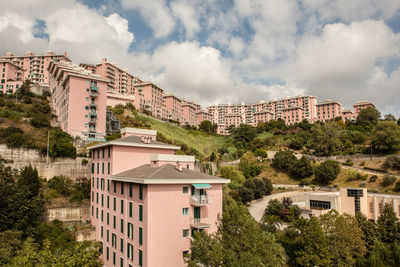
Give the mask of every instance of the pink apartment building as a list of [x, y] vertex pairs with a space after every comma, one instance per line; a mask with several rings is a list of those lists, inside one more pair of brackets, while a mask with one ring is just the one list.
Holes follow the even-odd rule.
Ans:
[[197, 118], [197, 122], [199, 126], [202, 121], [208, 121], [212, 122], [212, 114], [209, 113], [205, 111], [198, 111], [196, 114]]
[[47, 86], [49, 82], [49, 78], [47, 70], [49, 65], [52, 60], [58, 60], [71, 61], [67, 57], [66, 51], [64, 54], [56, 54], [50, 51], [46, 52], [46, 54], [38, 55], [33, 54], [32, 52], [28, 51], [25, 56], [16, 56], [9, 52], [6, 53], [6, 56], [0, 58], [1, 59], [9, 60], [19, 66], [25, 70], [22, 80], [29, 79], [34, 83]]
[[226, 128], [231, 127], [229, 126], [234, 126], [236, 128], [240, 126], [243, 122], [243, 119], [241, 115], [239, 114], [226, 114], [225, 117], [225, 122]]
[[166, 119], [169, 119], [181, 122], [182, 120], [182, 103], [181, 99], [180, 99], [175, 96], [171, 94], [169, 94], [163, 96], [164, 102], [164, 107], [166, 110], [167, 114]]
[[23, 81], [24, 73], [24, 69], [19, 65], [8, 60], [0, 59], [0, 92], [5, 93], [13, 93], [22, 85]]
[[121, 131], [123, 138], [89, 147], [92, 156], [91, 169], [91, 223], [95, 227], [96, 239], [102, 243], [102, 258], [104, 266], [185, 266], [183, 257], [190, 249], [190, 239], [193, 231], [204, 231], [211, 233], [217, 230], [217, 218], [222, 212], [222, 186], [229, 180], [193, 171], [194, 165], [194, 156], [178, 156], [173, 153], [180, 148], [156, 141], [157, 131], [131, 128], [125, 128]]
[[134, 105], [139, 110], [146, 110], [151, 111], [153, 116], [159, 118], [163, 118], [163, 114], [165, 111], [164, 105], [164, 101], [163, 97], [165, 93], [163, 89], [154, 84], [150, 82], [144, 82], [146, 83], [137, 84], [133, 86], [135, 90], [135, 96], [140, 95], [137, 99], [141, 102]]
[[264, 111], [255, 112], [253, 115], [253, 126], [257, 126], [260, 122], [267, 122], [271, 121], [274, 117], [274, 116], [273, 112], [266, 110]]
[[324, 121], [331, 120], [335, 118], [343, 116], [342, 115], [342, 109], [343, 111], [341, 104], [336, 101], [328, 100], [325, 101], [316, 105], [317, 107], [317, 116], [316, 120], [324, 122]]
[[305, 112], [303, 108], [301, 107], [288, 107], [290, 108], [285, 108], [281, 110], [281, 117], [285, 122], [288, 125], [290, 125], [302, 122], [305, 118]]
[[362, 109], [364, 109], [368, 107], [376, 108], [376, 107], [373, 103], [366, 101], [360, 101], [358, 102], [354, 105], [353, 106], [355, 116], [357, 117], [359, 113]]
[[187, 103], [183, 104], [182, 105], [182, 123], [183, 125], [187, 125], [196, 126], [197, 124], [197, 122], [196, 107], [191, 104]]
[[49, 85], [52, 96], [53, 104], [61, 129], [75, 137], [79, 137], [85, 140], [104, 141], [106, 133], [106, 105], [107, 81], [102, 79], [97, 75], [78, 66], [70, 62], [64, 61], [51, 61], [48, 68], [49, 78]]

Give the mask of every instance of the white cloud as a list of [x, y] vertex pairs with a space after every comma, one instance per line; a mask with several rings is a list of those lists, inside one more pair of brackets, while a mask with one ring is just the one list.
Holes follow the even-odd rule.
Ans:
[[111, 27], [112, 25], [117, 33], [117, 35], [112, 38], [116, 40], [115, 41], [121, 42], [129, 46], [134, 39], [134, 37], [133, 33], [129, 32], [128, 25], [128, 21], [124, 18], [115, 13], [113, 13], [108, 18], [107, 16], [106, 21]]
[[198, 20], [197, 13], [198, 15], [198, 10], [196, 10], [194, 5], [190, 5], [189, 3], [185, 1], [179, 0], [180, 1], [175, 1], [170, 3], [171, 8], [175, 17], [176, 17], [181, 21], [185, 28], [187, 38], [192, 38], [196, 32], [197, 33], [200, 29], [200, 26]]
[[122, 6], [127, 9], [136, 10], [140, 13], [144, 20], [149, 24], [157, 38], [164, 37], [168, 36], [175, 28], [175, 22], [174, 18], [170, 15], [170, 10], [165, 0], [148, 0], [144, 1], [140, 0], [122, 0]]

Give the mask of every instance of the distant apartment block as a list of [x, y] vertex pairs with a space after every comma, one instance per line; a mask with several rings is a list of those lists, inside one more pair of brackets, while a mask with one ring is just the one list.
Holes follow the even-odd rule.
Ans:
[[23, 82], [24, 72], [25, 72], [23, 68], [19, 65], [8, 60], [2, 59], [0, 59], [0, 76], [1, 74], [0, 83], [0, 92], [5, 93], [14, 93], [21, 86]]
[[182, 100], [175, 96], [171, 94], [168, 94], [163, 96], [163, 103], [167, 113], [166, 115], [166, 119], [181, 122], [182, 120]]
[[48, 68], [49, 76], [48, 82], [52, 97], [53, 104], [61, 129], [73, 136], [82, 138], [83, 140], [104, 141], [106, 133], [106, 115], [107, 81], [89, 71], [70, 62], [61, 60], [62, 61], [50, 61]]
[[355, 216], [356, 212], [361, 212], [363, 214], [370, 220], [377, 221], [382, 212], [385, 205], [390, 205], [398, 218], [400, 218], [400, 196], [396, 195], [382, 194], [369, 193], [366, 188], [341, 188], [339, 192], [330, 192], [308, 193], [305, 201], [296, 203], [302, 210], [303, 216], [319, 216], [328, 212], [333, 209], [339, 212], [339, 214], [347, 214]]
[[317, 115], [316, 120], [319, 121], [325, 122], [325, 121], [334, 119], [343, 115], [343, 110], [341, 105], [338, 101], [327, 100], [325, 101], [316, 105], [317, 109]]
[[138, 96], [140, 102], [136, 103], [135, 101], [135, 107], [139, 110], [147, 110], [151, 112], [154, 117], [161, 118], [166, 118], [166, 111], [164, 105], [164, 99], [165, 91], [161, 88], [153, 83], [149, 82], [134, 85], [135, 92], [135, 96]]
[[50, 51], [46, 52], [46, 54], [42, 54], [38, 55], [31, 53], [33, 52], [28, 51], [25, 56], [14, 56], [11, 52], [7, 52], [5, 56], [0, 57], [0, 59], [10, 61], [17, 65], [24, 70], [22, 80], [30, 79], [32, 83], [41, 85], [48, 86], [49, 81], [49, 77], [47, 69], [49, 65], [52, 60], [59, 60], [70, 61], [67, 57], [66, 51], [64, 54], [56, 54]]
[[222, 186], [229, 180], [193, 171], [194, 165], [194, 157], [173, 155], [179, 147], [156, 141], [157, 131], [131, 128], [124, 128], [121, 132], [123, 138], [89, 147], [92, 156], [91, 165], [91, 223], [95, 227], [96, 239], [101, 242], [102, 259], [104, 266], [169, 266], [173, 267], [185, 266], [183, 256], [190, 251], [190, 240], [194, 231], [205, 231], [210, 234], [217, 230], [217, 217], [222, 214]]

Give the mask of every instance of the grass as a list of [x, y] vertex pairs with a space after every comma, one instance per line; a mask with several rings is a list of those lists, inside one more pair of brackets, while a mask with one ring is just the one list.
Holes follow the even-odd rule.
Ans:
[[166, 122], [161, 121], [150, 117], [141, 117], [150, 124], [152, 129], [156, 130], [169, 140], [178, 141], [195, 150], [199, 152], [202, 156], [206, 157], [210, 156], [212, 152], [217, 150], [225, 145], [228, 137], [218, 135], [214, 135], [206, 133], [196, 130], [188, 130], [181, 127], [177, 125]]

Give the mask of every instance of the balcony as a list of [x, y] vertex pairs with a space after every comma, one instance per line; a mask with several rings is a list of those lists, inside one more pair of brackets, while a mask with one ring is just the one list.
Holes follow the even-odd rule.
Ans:
[[191, 227], [197, 229], [202, 229], [209, 228], [210, 226], [210, 224], [208, 218], [193, 218], [193, 221], [191, 223]]
[[96, 117], [97, 119], [97, 114], [96, 110], [91, 110], [89, 114], [91, 117]]
[[98, 91], [98, 87], [93, 85], [91, 85], [90, 88], [91, 91], [96, 91], [97, 92]]
[[192, 195], [190, 200], [191, 204], [191, 205], [196, 206], [205, 206], [211, 204], [211, 198], [207, 195]]
[[98, 105], [94, 102], [92, 102], [88, 105], [90, 105], [90, 107], [96, 108], [97, 106]]
[[90, 94], [90, 96], [95, 97], [96, 97], [100, 94], [96, 91], [92, 91], [91, 89]]
[[97, 117], [93, 117], [89, 118], [89, 124], [95, 124], [97, 121]]

